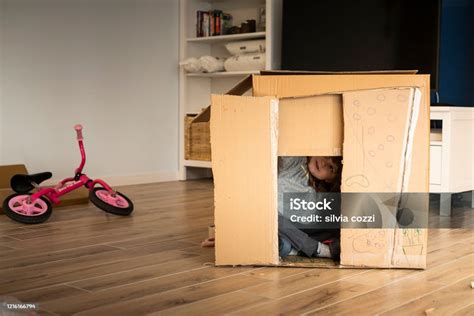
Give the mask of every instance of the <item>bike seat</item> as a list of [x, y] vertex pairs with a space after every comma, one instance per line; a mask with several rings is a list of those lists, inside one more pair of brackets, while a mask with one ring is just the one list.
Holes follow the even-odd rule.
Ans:
[[46, 180], [52, 178], [52, 172], [41, 172], [43, 173], [29, 174], [30, 175], [20, 174], [14, 175], [11, 179], [10, 183], [13, 190], [18, 193], [26, 193], [34, 189], [35, 185], [34, 184], [38, 185]]

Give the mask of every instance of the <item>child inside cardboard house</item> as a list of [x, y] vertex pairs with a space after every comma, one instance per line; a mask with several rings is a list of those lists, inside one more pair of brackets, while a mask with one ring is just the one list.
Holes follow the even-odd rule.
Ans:
[[[314, 157], [279, 157], [278, 162], [278, 210], [279, 214], [278, 218], [279, 228], [278, 236], [279, 244], [279, 254], [281, 258], [293, 255], [300, 255], [310, 257], [331, 258], [338, 261], [340, 254], [340, 230], [332, 229], [317, 229], [313, 228], [301, 229], [295, 226], [289, 219], [284, 216], [284, 208], [283, 197], [284, 193], [330, 192], [340, 192], [340, 187], [342, 171], [342, 161], [341, 157]], [[208, 238], [201, 243], [201, 247], [214, 247], [215, 243], [215, 238]]]
[[297, 255], [309, 257], [331, 258], [338, 261], [340, 254], [340, 230], [334, 229], [320, 229], [310, 225], [306, 228], [299, 228], [286, 217], [284, 208], [283, 197], [284, 193], [302, 193], [323, 192], [340, 192], [340, 186], [342, 170], [342, 162], [341, 157], [316, 157], [279, 157], [278, 162], [278, 213], [279, 229], [278, 233], [279, 239], [279, 254], [281, 258], [293, 255]]

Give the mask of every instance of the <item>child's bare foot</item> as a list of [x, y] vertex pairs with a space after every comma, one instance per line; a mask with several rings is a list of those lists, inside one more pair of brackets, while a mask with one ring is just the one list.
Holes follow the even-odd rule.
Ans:
[[201, 247], [215, 247], [215, 238], [209, 238], [205, 239], [201, 244]]

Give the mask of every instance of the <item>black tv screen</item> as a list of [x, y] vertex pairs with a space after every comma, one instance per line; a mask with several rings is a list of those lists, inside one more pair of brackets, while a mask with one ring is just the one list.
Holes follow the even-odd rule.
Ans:
[[438, 74], [440, 7], [440, 0], [298, 0], [284, 0], [283, 7], [282, 52], [282, 69], [289, 70], [344, 71], [401, 70], [417, 70], [423, 74], [431, 74], [431, 89], [437, 89]]

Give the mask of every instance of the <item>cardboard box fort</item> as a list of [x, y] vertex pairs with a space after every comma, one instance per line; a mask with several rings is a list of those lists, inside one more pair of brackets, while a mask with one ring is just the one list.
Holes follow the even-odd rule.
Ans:
[[[323, 266], [332, 267], [426, 268], [427, 241], [428, 229], [381, 228], [377, 229], [341, 229], [341, 258], [340, 266], [329, 260], [308, 260], [301, 262], [280, 261], [278, 253], [277, 168], [277, 156], [343, 156], [342, 192], [429, 192], [429, 75], [418, 75], [413, 72], [386, 72], [323, 74], [289, 74], [284, 72], [258, 75], [244, 79], [228, 93], [233, 95], [213, 95], [211, 109], [202, 113], [201, 120], [211, 120], [212, 165], [215, 189], [215, 205], [216, 265]], [[241, 94], [253, 87], [253, 96], [235, 96]], [[428, 198], [421, 207], [428, 212]]]

